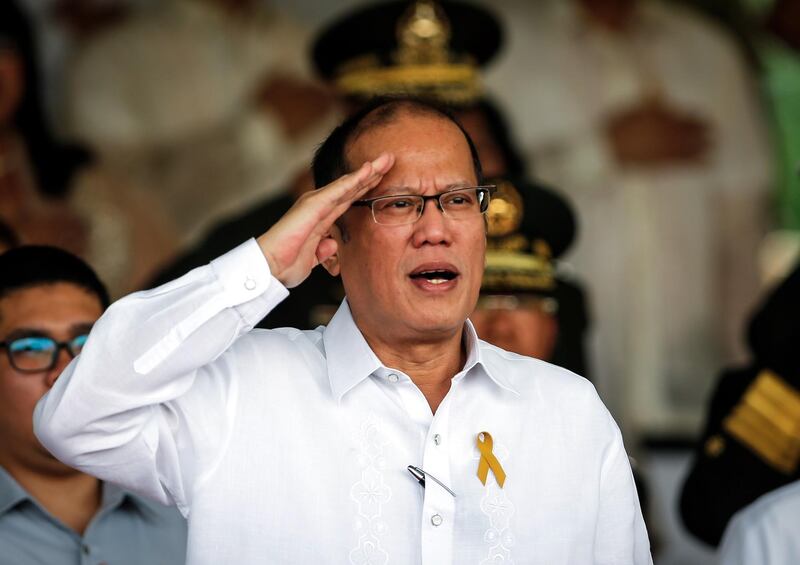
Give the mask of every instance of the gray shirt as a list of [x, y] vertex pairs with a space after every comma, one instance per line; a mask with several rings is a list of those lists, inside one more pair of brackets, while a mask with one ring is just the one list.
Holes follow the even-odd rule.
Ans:
[[4, 468], [0, 466], [0, 565], [175, 565], [185, 563], [186, 533], [186, 522], [175, 508], [168, 508], [129, 493], [107, 483], [103, 483], [101, 506], [82, 536], [55, 518], [15, 481]]

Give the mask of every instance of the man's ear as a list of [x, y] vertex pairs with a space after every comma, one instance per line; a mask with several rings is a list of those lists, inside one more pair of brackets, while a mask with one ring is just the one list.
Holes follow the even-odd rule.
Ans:
[[334, 277], [340, 275], [340, 264], [339, 253], [342, 242], [341, 230], [338, 225], [334, 224], [331, 228], [329, 237], [335, 241], [336, 241], [337, 247], [336, 252], [327, 258], [320, 264]]
[[329, 274], [335, 277], [339, 275], [340, 271], [340, 267], [339, 263], [338, 252], [322, 262], [322, 266], [329, 272]]

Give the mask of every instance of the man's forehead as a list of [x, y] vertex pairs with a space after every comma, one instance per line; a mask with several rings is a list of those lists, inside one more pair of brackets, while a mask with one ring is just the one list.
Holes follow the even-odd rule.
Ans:
[[58, 282], [30, 286], [12, 290], [0, 298], [0, 330], [8, 331], [12, 327], [67, 328], [75, 324], [93, 322], [102, 312], [102, 306], [98, 297], [86, 289], [68, 282]]
[[4, 317], [0, 315], [0, 340], [11, 340], [21, 337], [33, 335], [51, 337], [55, 339], [61, 339], [70, 338], [89, 331], [96, 321], [96, 317], [92, 315], [64, 317], [31, 316], [21, 317]]
[[[397, 150], [397, 146], [408, 151], [415, 151], [424, 145], [419, 135], [413, 134], [424, 129], [427, 135], [432, 135], [443, 139], [457, 137], [463, 139], [463, 149], [469, 157], [469, 146], [463, 132], [455, 122], [445, 115], [428, 109], [413, 108], [411, 109], [403, 108], [380, 120], [374, 120], [368, 115], [350, 137], [346, 146], [346, 153], [349, 157], [369, 153], [377, 155], [390, 148]], [[401, 131], [405, 131], [406, 135], [399, 137], [390, 134]]]

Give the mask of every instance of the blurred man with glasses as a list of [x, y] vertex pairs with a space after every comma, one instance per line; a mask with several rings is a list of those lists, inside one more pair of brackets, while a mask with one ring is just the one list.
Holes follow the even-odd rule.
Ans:
[[185, 523], [177, 512], [149, 502], [66, 466], [51, 455], [34, 437], [32, 417], [35, 404], [52, 386], [67, 364], [81, 352], [90, 330], [109, 302], [105, 288], [87, 264], [67, 252], [52, 247], [24, 246], [0, 254], [0, 548], [0, 562], [18, 565], [37, 564], [74, 564], [85, 558], [94, 563], [105, 562], [123, 565], [144, 564], [183, 564], [185, 548]]
[[[431, 564], [498, 562], [651, 564], [648, 541], [621, 435], [588, 381], [546, 362], [509, 353], [479, 340], [467, 318], [476, 306], [483, 272], [486, 243], [485, 213], [492, 188], [484, 185], [476, 149], [460, 124], [449, 113], [415, 99], [376, 100], [336, 128], [317, 151], [313, 168], [317, 190], [304, 196], [267, 232], [162, 287], [131, 295], [112, 305], [93, 330], [82, 353], [36, 407], [36, 434], [58, 458], [180, 508], [191, 524], [187, 560], [192, 565], [228, 563], [422, 563]], [[319, 264], [343, 281], [346, 297], [328, 326], [312, 330], [252, 328]]]

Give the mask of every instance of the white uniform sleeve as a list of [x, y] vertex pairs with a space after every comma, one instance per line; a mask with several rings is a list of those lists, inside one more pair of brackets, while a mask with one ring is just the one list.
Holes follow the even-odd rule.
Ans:
[[61, 460], [71, 466], [164, 503], [175, 503], [187, 516], [193, 489], [214, 467], [226, 445], [236, 402], [235, 358], [223, 354], [238, 337], [247, 332], [289, 293], [271, 274], [258, 244], [251, 239], [218, 259], [156, 289], [135, 293], [115, 302], [96, 323], [81, 355], [71, 362], [48, 393], [39, 402], [34, 413], [34, 430], [41, 443]]
[[718, 555], [718, 564], [723, 565], [749, 565], [757, 563], [766, 564], [765, 558], [768, 554], [765, 545], [765, 541], [756, 529], [746, 527], [745, 522], [740, 512], [733, 518], [726, 529], [722, 539]]
[[718, 554], [718, 565], [795, 565], [800, 562], [800, 530], [798, 526], [800, 515], [800, 482], [795, 482], [764, 495], [735, 514], [730, 521], [722, 537]]

